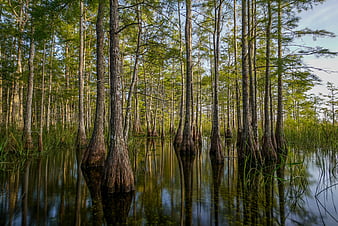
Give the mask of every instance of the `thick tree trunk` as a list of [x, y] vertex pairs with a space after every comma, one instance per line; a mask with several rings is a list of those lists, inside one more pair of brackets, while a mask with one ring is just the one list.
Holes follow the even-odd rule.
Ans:
[[215, 5], [214, 31], [213, 35], [214, 55], [214, 68], [213, 91], [213, 111], [212, 124], [211, 139], [211, 143], [210, 154], [214, 155], [214, 159], [218, 162], [223, 162], [222, 144], [221, 144], [219, 127], [218, 96], [218, 90], [219, 70], [220, 48], [220, 35], [221, 31], [220, 27], [222, 7], [223, 0], [218, 1], [214, 1]]
[[109, 153], [106, 161], [102, 187], [104, 194], [123, 192], [122, 193], [134, 191], [134, 177], [128, 154], [128, 149], [123, 136], [122, 118], [121, 81], [120, 64], [121, 64], [118, 33], [119, 27], [118, 4], [118, 0], [110, 0], [110, 84], [110, 91], [111, 99], [110, 108], [111, 106]]
[[34, 82], [34, 60], [35, 54], [34, 33], [34, 28], [32, 27], [30, 43], [29, 62], [29, 72], [28, 83], [27, 92], [26, 107], [24, 121], [24, 132], [23, 137], [25, 141], [25, 149], [29, 149], [33, 148], [33, 144], [32, 137], [31, 133], [32, 133], [31, 129], [32, 123], [32, 105]]
[[248, 71], [248, 67], [247, 36], [247, 0], [242, 0], [242, 98], [243, 110], [242, 112], [243, 116], [243, 120], [242, 131], [239, 130], [239, 157], [242, 158], [249, 157], [254, 160], [259, 160], [260, 158], [257, 151], [257, 147], [255, 142], [253, 138], [253, 134], [251, 125], [249, 105], [249, 96]]
[[97, 37], [97, 44], [96, 53], [97, 59], [96, 63], [97, 77], [97, 89], [96, 110], [94, 128], [92, 136], [88, 147], [84, 154], [82, 162], [82, 167], [103, 167], [106, 151], [104, 135], [104, 118], [105, 104], [104, 67], [104, 35], [103, 22], [104, 16], [105, 0], [100, 0], [99, 3], [97, 15], [96, 29]]
[[282, 60], [282, 11], [281, 0], [278, 0], [278, 26], [277, 30], [278, 40], [278, 62], [277, 60], [278, 66], [277, 70], [278, 80], [278, 100], [277, 113], [276, 132], [277, 153], [286, 153], [287, 149], [284, 135], [283, 122], [283, 84], [282, 75], [283, 71]]
[[185, 34], [186, 56], [186, 95], [185, 112], [185, 116], [182, 142], [178, 147], [181, 152], [185, 152], [187, 154], [195, 154], [195, 147], [192, 135], [192, 130], [191, 132], [192, 124], [192, 69], [193, 66], [192, 61], [192, 21], [191, 4], [192, 0], [186, 0], [186, 11]]
[[80, 30], [80, 35], [79, 60], [78, 84], [79, 90], [79, 97], [78, 108], [79, 106], [78, 115], [78, 123], [77, 144], [77, 148], [81, 151], [84, 147], [85, 149], [86, 141], [85, 125], [84, 120], [84, 75], [83, 77], [84, 69], [84, 37], [83, 33], [84, 19], [84, 5], [83, 1], [80, 1], [80, 24], [79, 22]]
[[271, 4], [270, 0], [268, 0], [267, 6], [268, 10], [268, 14], [266, 30], [266, 63], [265, 80], [265, 84], [264, 107], [264, 122], [263, 137], [262, 152], [264, 159], [269, 160], [267, 161], [276, 159], [276, 154], [272, 141], [270, 125], [271, 121], [270, 120], [271, 114], [270, 116], [269, 105], [269, 101], [271, 97], [270, 94], [270, 47], [271, 35], [272, 19]]

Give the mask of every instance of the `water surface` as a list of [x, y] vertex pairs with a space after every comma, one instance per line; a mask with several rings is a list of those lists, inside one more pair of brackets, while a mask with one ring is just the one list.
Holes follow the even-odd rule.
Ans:
[[104, 212], [109, 223], [119, 217], [125, 216], [125, 222], [129, 225], [240, 225], [338, 225], [337, 205], [338, 201], [337, 154], [334, 150], [295, 150], [290, 152], [285, 164], [274, 165], [260, 170], [247, 169], [243, 170], [237, 160], [233, 145], [226, 146], [226, 157], [223, 165], [212, 164], [208, 154], [208, 144], [204, 141], [200, 152], [193, 158], [183, 159], [176, 156], [170, 141], [152, 140], [139, 140], [130, 146], [131, 161], [135, 174], [136, 191], [133, 196], [114, 198], [104, 205], [93, 196], [93, 200], [81, 171], [78, 166], [75, 150], [71, 148], [55, 151], [39, 158], [15, 163], [0, 163], [0, 225], [79, 225], [108, 224], [103, 216]]

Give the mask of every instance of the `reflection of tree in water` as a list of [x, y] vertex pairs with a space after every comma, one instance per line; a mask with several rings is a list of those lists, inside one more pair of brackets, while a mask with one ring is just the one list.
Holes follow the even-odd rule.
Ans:
[[[194, 166], [195, 155], [184, 155], [184, 153], [180, 153], [176, 151], [176, 155], [178, 160], [180, 172], [181, 184], [181, 225], [192, 225], [192, 201], [193, 181], [193, 164]], [[184, 200], [184, 204], [183, 206], [183, 202]]]
[[22, 191], [23, 189], [22, 206], [22, 225], [28, 225], [27, 221], [28, 211], [28, 199], [29, 193], [28, 189], [29, 183], [29, 174], [30, 170], [31, 160], [28, 160], [25, 165], [24, 181]]
[[277, 191], [283, 191], [283, 189], [279, 190], [274, 187], [276, 179], [275, 172], [278, 167], [278, 165], [274, 163], [258, 168], [252, 168], [248, 167], [244, 164], [238, 163], [238, 189], [237, 194], [239, 202], [237, 204], [237, 222], [239, 221], [243, 225], [275, 225], [280, 224], [278, 217], [278, 210], [276, 204], [281, 201], [277, 199], [282, 196], [277, 196]]
[[82, 174], [80, 164], [83, 156], [84, 150], [85, 149], [77, 148], [76, 152], [77, 166], [77, 177], [76, 186], [76, 190], [75, 213], [75, 224], [76, 226], [81, 225], [81, 209], [82, 191], [82, 184], [81, 186], [82, 178]]
[[99, 225], [103, 225], [103, 210], [101, 194], [101, 182], [103, 170], [103, 167], [94, 167], [92, 168], [82, 168], [82, 172], [84, 176], [85, 180], [91, 196], [92, 202], [92, 208], [93, 220], [94, 224]]
[[102, 199], [104, 214], [106, 221], [108, 225], [126, 225], [127, 223], [128, 216], [132, 201], [134, 193], [135, 192], [130, 192], [126, 193], [110, 193], [106, 194], [102, 193]]
[[[212, 199], [214, 206], [213, 205], [214, 210], [213, 211], [215, 216], [214, 217], [214, 225], [219, 225], [219, 193], [220, 187], [222, 180], [224, 172], [224, 162], [220, 162], [215, 159], [213, 155], [210, 155], [211, 160], [212, 172], [212, 178], [213, 188]], [[213, 219], [212, 216], [211, 219]]]
[[285, 188], [284, 181], [285, 175], [284, 177], [285, 165], [285, 161], [283, 158], [279, 158], [278, 162], [277, 173], [278, 192], [279, 198], [279, 215], [280, 225], [283, 226], [285, 225]]

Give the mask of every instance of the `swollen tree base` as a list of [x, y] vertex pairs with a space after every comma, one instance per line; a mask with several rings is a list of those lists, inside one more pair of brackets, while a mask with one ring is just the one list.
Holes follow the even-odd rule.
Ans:
[[102, 185], [102, 192], [106, 194], [111, 193], [125, 193], [129, 192], [134, 191], [134, 177], [133, 173], [129, 159], [128, 152], [127, 148], [125, 144], [124, 145], [120, 143], [119, 145], [115, 145], [110, 151], [109, 155], [106, 161], [103, 180]]
[[79, 127], [77, 136], [76, 141], [76, 146], [77, 150], [79, 150], [84, 151], [86, 148], [87, 143], [87, 139], [85, 134], [84, 129], [80, 129]]
[[252, 135], [247, 134], [245, 137], [243, 131], [239, 131], [237, 140], [238, 154], [239, 162], [247, 162], [251, 165], [257, 165], [262, 163], [262, 156], [254, 140]]
[[90, 143], [87, 149], [85, 150], [81, 166], [84, 168], [101, 167], [105, 166], [104, 165], [106, 152], [106, 148], [104, 142], [104, 138], [102, 137], [95, 138], [95, 136], [90, 142]]
[[211, 137], [210, 157], [212, 158], [214, 163], [221, 164], [224, 162], [224, 156], [222, 151], [222, 147], [221, 140], [219, 136], [220, 135], [215, 135]]
[[177, 131], [176, 135], [175, 133], [174, 141], [173, 143], [175, 148], [177, 148], [182, 144], [183, 138], [183, 132], [182, 125], [181, 121], [180, 121]]
[[262, 156], [264, 160], [264, 162], [269, 162], [276, 161], [277, 159], [277, 154], [272, 141], [270, 136], [263, 136], [262, 151]]
[[194, 141], [192, 136], [183, 136], [182, 138], [182, 142], [178, 144], [176, 144], [175, 149], [177, 151], [182, 155], [195, 155], [197, 147]]

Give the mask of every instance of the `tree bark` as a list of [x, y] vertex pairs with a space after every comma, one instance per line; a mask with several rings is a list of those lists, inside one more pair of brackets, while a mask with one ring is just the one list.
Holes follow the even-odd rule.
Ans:
[[283, 121], [283, 84], [282, 75], [283, 71], [282, 58], [282, 11], [281, 0], [278, 0], [278, 26], [277, 30], [278, 40], [278, 47], [277, 53], [278, 51], [278, 61], [277, 59], [278, 66], [277, 70], [278, 80], [278, 95], [277, 112], [276, 133], [277, 153], [285, 153], [287, 150], [284, 134]]
[[216, 162], [223, 162], [222, 144], [221, 144], [219, 127], [218, 94], [218, 90], [219, 70], [220, 48], [220, 35], [221, 31], [220, 27], [222, 7], [223, 0], [215, 1], [214, 2], [215, 6], [214, 29], [213, 37], [214, 53], [214, 68], [213, 91], [213, 111], [212, 124], [211, 139], [211, 143], [210, 154], [214, 155]]
[[181, 85], [181, 92], [180, 105], [179, 118], [179, 122], [176, 134], [174, 140], [174, 146], [178, 146], [182, 143], [183, 137], [183, 130], [184, 110], [184, 73], [183, 56], [182, 36], [181, 20], [180, 9], [180, 0], [178, 0], [178, 18], [179, 34], [179, 38], [180, 56], [180, 60], [179, 58], [180, 63], [180, 67]]
[[141, 42], [142, 28], [141, 17], [141, 13], [139, 8], [136, 9], [138, 27], [137, 42], [135, 54], [134, 68], [133, 69], [132, 80], [129, 88], [127, 101], [127, 105], [125, 115], [123, 132], [124, 136], [124, 138], [127, 142], [128, 136], [130, 124], [130, 114], [131, 110], [132, 98], [134, 94], [135, 85], [137, 81], [138, 77], [138, 64], [140, 53]]
[[241, 39], [242, 45], [242, 101], [243, 107], [242, 113], [243, 115], [242, 120], [243, 118], [242, 132], [239, 128], [239, 157], [244, 158], [249, 157], [254, 160], [259, 160], [260, 158], [258, 155], [256, 143], [254, 142], [250, 118], [249, 101], [248, 67], [248, 63], [247, 32], [247, 0], [242, 0], [242, 41]]
[[97, 37], [96, 58], [97, 82], [97, 91], [96, 108], [94, 128], [92, 136], [89, 145], [84, 154], [82, 162], [82, 167], [103, 167], [106, 151], [104, 135], [104, 126], [105, 96], [104, 59], [104, 33], [103, 22], [104, 16], [105, 0], [100, 0], [99, 3], [97, 15], [96, 28]]
[[254, 52], [255, 46], [255, 42], [256, 38], [254, 32], [255, 29], [254, 18], [255, 17], [254, 10], [255, 5], [253, 0], [251, 5], [249, 0], [248, 2], [248, 35], [248, 57], [249, 79], [249, 100], [251, 115], [251, 122], [253, 133], [254, 139], [257, 144], [258, 140], [258, 136], [257, 117], [256, 96], [255, 95], [256, 84], [254, 76], [254, 69], [253, 69], [255, 66], [254, 62], [255, 62], [254, 58], [255, 56]]
[[32, 23], [30, 44], [29, 61], [29, 72], [28, 83], [27, 92], [26, 107], [24, 121], [24, 132], [23, 137], [25, 141], [25, 148], [29, 150], [33, 148], [33, 144], [32, 137], [31, 133], [32, 133], [31, 129], [32, 123], [32, 101], [33, 97], [34, 79], [34, 61], [35, 53], [34, 32], [34, 28]]
[[39, 151], [43, 151], [43, 134], [44, 116], [44, 108], [45, 90], [45, 72], [46, 54], [46, 45], [44, 44], [43, 56], [42, 67], [42, 77], [41, 86], [41, 90], [40, 115], [39, 135], [38, 147]]
[[237, 25], [236, 6], [236, 1], [238, 0], [234, 0], [233, 5], [234, 10], [233, 15], [233, 20], [234, 24], [233, 31], [234, 29], [233, 35], [234, 53], [234, 63], [236, 80], [235, 85], [236, 93], [235, 91], [236, 102], [236, 106], [237, 122], [237, 126], [238, 134], [239, 136], [242, 130], [242, 123], [240, 105], [240, 97], [238, 80], [240, 79], [236, 76], [238, 76], [237, 55]]
[[77, 148], [80, 150], [84, 149], [86, 144], [86, 137], [84, 119], [84, 75], [83, 77], [84, 69], [84, 37], [83, 33], [84, 19], [84, 5], [83, 1], [80, 1], [80, 22], [79, 24], [80, 28], [80, 32], [79, 36], [80, 40], [79, 55], [79, 70], [78, 79], [79, 97], [78, 108], [79, 106], [78, 119], [78, 124], [77, 143]]
[[128, 154], [128, 149], [123, 136], [122, 118], [121, 81], [120, 64], [121, 64], [119, 44], [119, 36], [118, 32], [119, 28], [118, 0], [110, 0], [110, 89], [111, 101], [110, 105], [111, 109], [110, 126], [110, 138], [109, 153], [106, 162], [102, 186], [102, 190], [105, 194], [122, 192], [123, 193], [134, 191], [134, 177]]
[[192, 126], [192, 69], [193, 66], [192, 61], [192, 12], [191, 10], [192, 0], [186, 0], [186, 11], [185, 34], [186, 56], [186, 95], [185, 112], [185, 116], [182, 142], [179, 146], [179, 150], [188, 154], [194, 154], [195, 150], [194, 143], [191, 130]]
[[274, 147], [272, 141], [270, 125], [271, 121], [270, 120], [269, 101], [271, 97], [270, 94], [270, 49], [271, 35], [272, 19], [271, 4], [270, 0], [268, 0], [267, 5], [268, 15], [266, 29], [266, 60], [265, 83], [264, 106], [264, 128], [263, 133], [264, 133], [263, 137], [262, 152], [264, 159], [268, 160], [274, 160], [276, 157], [276, 155]]

